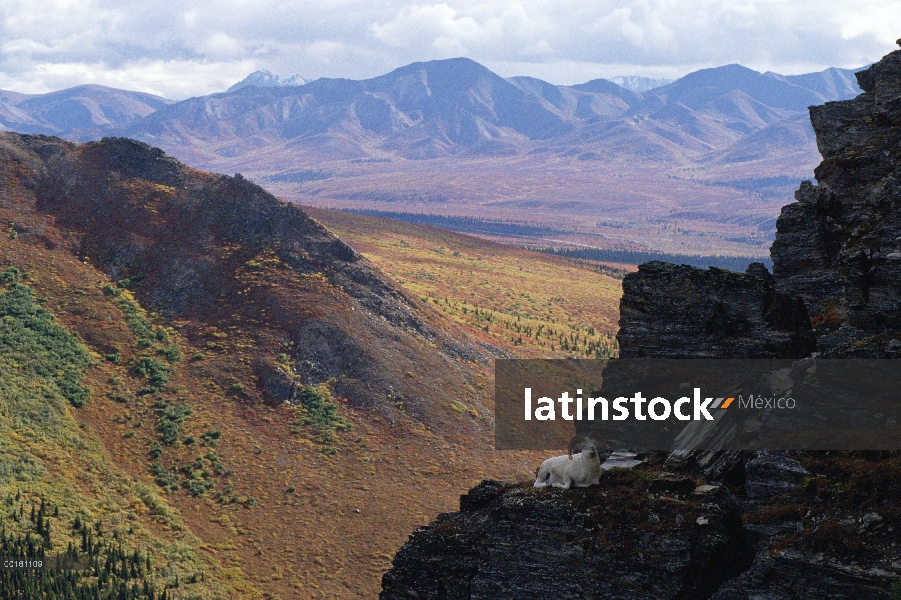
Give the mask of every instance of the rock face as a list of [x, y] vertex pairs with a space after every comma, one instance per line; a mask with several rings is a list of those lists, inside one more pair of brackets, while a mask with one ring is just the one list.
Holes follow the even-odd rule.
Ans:
[[[690, 499], [670, 485], [676, 504], [651, 494], [647, 484], [608, 472], [589, 490], [533, 492], [522, 487], [486, 482], [461, 499], [461, 510], [417, 531], [395, 558], [393, 569], [384, 576], [382, 598], [711, 598], [717, 600], [817, 600], [829, 598], [896, 598], [901, 592], [901, 493], [901, 458], [888, 453], [712, 452], [668, 457], [664, 466], [711, 482], [697, 487]], [[771, 275], [759, 264], [744, 274], [651, 262], [625, 278], [618, 338], [622, 358], [803, 358], [815, 350], [828, 357], [898, 358], [901, 353], [901, 50], [856, 75], [864, 95], [810, 109], [823, 161], [816, 171], [818, 186], [805, 181], [778, 220]], [[657, 477], [650, 491], [666, 488], [668, 479]]]
[[569, 491], [535, 488], [486, 480], [461, 498], [459, 513], [442, 515], [431, 525], [418, 529], [394, 559], [394, 566], [383, 578], [382, 600], [417, 598], [466, 599], [533, 598], [589, 599], [707, 599], [722, 581], [744, 570], [751, 558], [741, 525], [737, 502], [725, 488], [711, 485], [695, 494], [692, 480], [687, 495], [679, 495], [679, 484], [671, 491], [660, 485], [654, 488], [658, 493], [646, 493], [648, 482], [641, 481], [634, 471], [605, 474], [599, 486]]
[[901, 189], [899, 185], [899, 142], [901, 138], [901, 85], [901, 52], [895, 51], [857, 76], [864, 93], [854, 99], [811, 108], [811, 119], [823, 160], [815, 172], [819, 185], [804, 182], [796, 193], [797, 202], [784, 207], [777, 223], [777, 236], [772, 248], [777, 291], [803, 298], [817, 326], [819, 349], [835, 356], [881, 355], [891, 336], [885, 332], [898, 332], [901, 325]]
[[752, 264], [745, 274], [714, 268], [707, 270], [655, 261], [641, 265], [637, 273], [629, 274], [623, 281], [623, 295], [620, 308], [620, 329], [617, 337], [622, 358], [798, 358], [809, 355], [816, 345], [807, 312], [801, 299], [775, 292], [773, 278], [761, 263]]

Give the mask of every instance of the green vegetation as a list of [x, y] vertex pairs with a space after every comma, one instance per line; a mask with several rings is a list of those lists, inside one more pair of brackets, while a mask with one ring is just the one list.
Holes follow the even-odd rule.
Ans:
[[135, 286], [144, 279], [144, 275], [139, 275], [127, 278], [117, 281], [116, 285], [120, 288], [125, 289], [129, 289]]
[[315, 216], [410, 292], [454, 321], [470, 329], [474, 336], [523, 356], [557, 356], [561, 353], [589, 358], [608, 358], [618, 354], [614, 333], [622, 282], [597, 271], [594, 265], [580, 265], [574, 261], [452, 233], [423, 228], [418, 225], [370, 218], [334, 211], [320, 211]]
[[[28, 285], [21, 283], [27, 277], [14, 267], [0, 273], [0, 451], [0, 554], [27, 556], [87, 556], [91, 564], [86, 571], [0, 571], [0, 598], [149, 599], [172, 598], [172, 591], [163, 596], [166, 585], [173, 586], [178, 573], [184, 582], [204, 569], [194, 547], [197, 539], [186, 533], [177, 534], [180, 539], [165, 539], [148, 530], [141, 507], [146, 506], [158, 526], [183, 533], [184, 526], [177, 514], [154, 491], [120, 472], [109, 460], [106, 453], [89, 428], [75, 421], [73, 407], [85, 404], [91, 393], [80, 381], [92, 362], [88, 349], [74, 334], [59, 324]], [[120, 376], [109, 377], [111, 399], [121, 402], [133, 401]], [[208, 585], [201, 583], [189, 589], [192, 596], [210, 597]], [[166, 578], [157, 566], [147, 567], [148, 555], [152, 565], [166, 565]], [[137, 550], [140, 565], [133, 559]]]
[[193, 407], [187, 402], [175, 405], [162, 397], [155, 402], [153, 406], [156, 410], [159, 417], [158, 431], [160, 435], [160, 441], [165, 445], [172, 445], [177, 442], [183, 424], [186, 418], [193, 415]]
[[57, 324], [52, 314], [37, 304], [32, 289], [15, 281], [19, 275], [18, 269], [12, 268], [3, 273], [3, 281], [9, 282], [0, 296], [0, 359], [8, 394], [22, 395], [34, 380], [47, 379], [60, 395], [76, 407], [84, 406], [91, 392], [80, 383], [85, 369], [92, 363], [85, 347], [75, 336]]
[[328, 455], [335, 455], [338, 450], [334, 444], [337, 440], [335, 436], [337, 432], [349, 431], [353, 426], [337, 413], [338, 405], [334, 400], [327, 384], [322, 384], [315, 386], [305, 386], [298, 396], [298, 404], [296, 408], [298, 413], [296, 422], [298, 426], [293, 429], [294, 433], [301, 433], [300, 426], [311, 428], [316, 436], [316, 441], [321, 444], [321, 452]]
[[303, 424], [340, 431], [346, 431], [351, 429], [351, 425], [342, 417], [337, 414], [337, 405], [334, 401], [330, 391], [326, 385], [306, 386], [301, 390], [298, 398], [299, 406], [303, 409], [304, 413], [301, 420]]
[[149, 357], [141, 357], [137, 362], [134, 368], [134, 373], [139, 376], [145, 377], [150, 384], [149, 392], [153, 393], [163, 387], [168, 380], [169, 368], [161, 362]]
[[218, 441], [221, 437], [221, 431], [217, 430], [210, 430], [200, 435], [202, 445], [213, 447], [217, 445]]
[[158, 356], [162, 356], [170, 365], [182, 359], [181, 352], [177, 344], [170, 339], [175, 335], [172, 331], [162, 327], [155, 326], [148, 320], [146, 312], [127, 289], [142, 278], [134, 277], [119, 282], [118, 287], [108, 283], [102, 287], [105, 294], [113, 298], [116, 304], [125, 315], [129, 328], [137, 339], [139, 348], [154, 350]]
[[219, 459], [216, 455], [211, 453], [205, 457], [199, 457], [193, 462], [180, 468], [184, 478], [184, 486], [192, 496], [204, 496], [216, 486], [212, 472], [208, 466], [212, 468], [220, 467]]
[[764, 263], [768, 268], [772, 269], [772, 261], [768, 258], [721, 256], [700, 256], [613, 249], [557, 247], [541, 248], [539, 251], [557, 255], [572, 259], [625, 264], [639, 264], [651, 261], [660, 261], [678, 264], [685, 264], [705, 269], [710, 266], [742, 272], [746, 270], [749, 264], [756, 262]]
[[[24, 600], [38, 599], [45, 600], [165, 600], [170, 598], [167, 587], [173, 586], [155, 575], [149, 555], [105, 537], [102, 520], [92, 524], [76, 516], [70, 531], [75, 541], [69, 542], [61, 558], [83, 568], [64, 570], [0, 570], [0, 597]], [[47, 503], [41, 500], [38, 510], [32, 503], [29, 517], [24, 512], [24, 502], [18, 502], [18, 511], [12, 496], [8, 496], [5, 503], [10, 509], [8, 520], [24, 525], [22, 533], [8, 533], [4, 528], [0, 536], [0, 555], [39, 558], [53, 557], [52, 550], [51, 529], [66, 527], [60, 522], [58, 506], [51, 512]]]

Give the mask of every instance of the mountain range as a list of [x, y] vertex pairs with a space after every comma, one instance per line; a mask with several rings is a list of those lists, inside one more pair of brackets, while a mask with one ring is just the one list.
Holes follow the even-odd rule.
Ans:
[[668, 84], [641, 91], [635, 90], [659, 82], [638, 78], [619, 78], [627, 87], [602, 78], [573, 86], [560, 86], [530, 77], [502, 78], [474, 61], [462, 58], [412, 64], [368, 80], [324, 79], [307, 82], [298, 76], [280, 78], [267, 71], [255, 72], [225, 92], [175, 102], [149, 94], [88, 85], [37, 96], [0, 91], [0, 122], [5, 129], [31, 133], [50, 133], [82, 141], [116, 132], [171, 148], [186, 145], [207, 147], [212, 154], [228, 155], [231, 146], [289, 141], [293, 144], [319, 146], [324, 140], [335, 153], [357, 159], [378, 151], [410, 158], [430, 158], [468, 152], [511, 152], [536, 142], [567, 146], [576, 143], [641, 135], [649, 144], [667, 146], [671, 152], [714, 149], [805, 113], [808, 106], [852, 97], [860, 93], [851, 71], [833, 68], [817, 73], [791, 76], [757, 72], [736, 64], [701, 70]]
[[548, 241], [701, 254], [763, 255], [770, 243], [777, 213], [801, 178], [809, 177], [819, 158], [806, 107], [856, 96], [860, 91], [852, 70], [832, 68], [816, 73], [787, 76], [731, 65], [697, 71], [665, 85], [636, 92], [642, 81], [596, 79], [579, 85], [561, 86], [531, 77], [504, 78], [472, 60], [460, 58], [414, 63], [369, 80], [321, 79], [280, 78], [268, 72], [256, 72], [227, 91], [174, 102], [153, 95], [89, 86], [32, 96], [3, 91], [0, 122], [6, 130], [57, 135], [79, 141], [114, 135], [142, 140], [199, 169], [244, 173], [286, 199], [310, 205], [389, 212], [424, 212], [551, 225], [556, 233]]
[[0, 89], [0, 129], [21, 132], [64, 136], [68, 138], [83, 140], [101, 137], [131, 124], [175, 102], [152, 94], [128, 91], [96, 85], [84, 85], [49, 93], [30, 95]]
[[[376, 153], [419, 159], [461, 154], [493, 154], [535, 150], [537, 145], [552, 144], [558, 152], [569, 152], [580, 144], [622, 152], [627, 144], [631, 154], [646, 156], [649, 151], [668, 159], [727, 147], [753, 133], [798, 116], [806, 117], [806, 107], [859, 94], [852, 72], [834, 69], [815, 74], [789, 77], [755, 71], [736, 65], [698, 71], [668, 85], [644, 92], [635, 92], [604, 79], [573, 86], [559, 86], [526, 76], [504, 79], [471, 60], [459, 59], [413, 64], [369, 80], [319, 79], [300, 88], [251, 88], [243, 93], [219, 94], [189, 100], [165, 108], [125, 127], [125, 134], [173, 149], [183, 146], [199, 148], [217, 147], [216, 154], [227, 155], [244, 147], [290, 141], [291, 145], [326, 147], [334, 157], [365, 158]], [[807, 131], [788, 143], [802, 145], [811, 139]]]

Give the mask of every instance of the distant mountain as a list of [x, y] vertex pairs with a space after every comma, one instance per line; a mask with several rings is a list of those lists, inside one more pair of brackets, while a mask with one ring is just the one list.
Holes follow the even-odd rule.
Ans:
[[318, 79], [300, 87], [246, 87], [233, 92], [194, 98], [164, 108], [126, 130], [125, 134], [173, 148], [185, 144], [195, 147], [237, 142], [276, 144], [290, 139], [347, 157], [365, 157], [364, 147], [374, 140], [387, 150], [414, 158], [428, 158], [455, 154], [466, 148], [478, 148], [489, 153], [508, 143], [559, 136], [569, 131], [581, 94], [569, 92], [572, 97], [561, 110], [531, 90], [503, 78], [468, 58], [411, 64], [370, 80]]
[[92, 139], [129, 126], [141, 119], [174, 102], [151, 94], [121, 90], [97, 85], [84, 85], [46, 94], [30, 95], [0, 90], [0, 125], [3, 129], [29, 133], [59, 135], [77, 140]]
[[[369, 80], [321, 79], [298, 86], [283, 85], [285, 81], [263, 71], [253, 75], [232, 91], [200, 97], [169, 105], [121, 130], [124, 134], [165, 147], [174, 154], [188, 150], [202, 162], [241, 156], [247, 151], [291, 145], [284, 155], [287, 167], [290, 154], [301, 150], [327, 158], [364, 159], [375, 153], [422, 159], [467, 154], [513, 154], [531, 151], [538, 144], [566, 153], [578, 145], [579, 154], [652, 156], [669, 164], [710, 152], [729, 151], [744, 137], [779, 122], [806, 114], [807, 106], [850, 97], [859, 93], [851, 71], [836, 69], [806, 75], [784, 76], [731, 65], [698, 71], [665, 85], [638, 92], [603, 78], [572, 86], [559, 86], [531, 77], [502, 78], [470, 59], [455, 59], [415, 63]], [[634, 78], [624, 82], [634, 86], [641, 82]]]
[[627, 89], [640, 92], [649, 90], [669, 84], [676, 80], [663, 78], [651, 78], [639, 76], [617, 76], [609, 79], [611, 81]]
[[[39, 96], [0, 92], [0, 124], [4, 129], [62, 135], [78, 141], [113, 134], [138, 138], [202, 167], [246, 170], [251, 153], [267, 173], [287, 172], [302, 160], [428, 159], [456, 156], [517, 155], [539, 152], [571, 160], [636, 160], [668, 168], [696, 163], [733, 165], [744, 156], [750, 161], [790, 159], [807, 163], [817, 155], [806, 118], [808, 106], [850, 98], [860, 92], [851, 70], [835, 69], [793, 76], [758, 72], [736, 64], [701, 70], [664, 85], [638, 92], [603, 78], [572, 86], [560, 86], [532, 77], [503, 78], [466, 57], [410, 64], [378, 77], [360, 81], [324, 78], [305, 83], [297, 76], [282, 78], [264, 70], [252, 74], [225, 92], [173, 102], [155, 96], [88, 85]], [[627, 86], [651, 85], [643, 78], [620, 78]], [[773, 176], [798, 171], [785, 167]]]
[[824, 98], [839, 98], [844, 99], [851, 98], [862, 92], [854, 75], [855, 72], [862, 69], [851, 70], [834, 68], [830, 68], [821, 72], [790, 76], [784, 76], [769, 72], [765, 73], [765, 75], [786, 81], [818, 93]]
[[233, 92], [245, 87], [251, 86], [262, 87], [274, 87], [301, 86], [308, 82], [296, 74], [285, 77], [281, 77], [272, 73], [267, 70], [258, 70], [237, 83], [228, 88], [227, 92]]
[[702, 109], [717, 99], [734, 92], [750, 98], [769, 108], [800, 112], [812, 105], [821, 104], [826, 101], [844, 99], [858, 94], [862, 91], [852, 83], [853, 72], [834, 69], [812, 74], [788, 77], [769, 73], [760, 73], [736, 64], [714, 68], [700, 70], [685, 76], [670, 84], [648, 92], [649, 97], [662, 100], [668, 105], [679, 103], [694, 109]]

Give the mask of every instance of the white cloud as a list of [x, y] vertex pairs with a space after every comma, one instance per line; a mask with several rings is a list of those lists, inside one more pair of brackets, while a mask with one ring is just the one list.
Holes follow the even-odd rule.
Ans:
[[498, 70], [503, 75], [529, 74], [562, 83], [623, 74], [674, 76], [699, 68], [737, 62], [756, 69], [795, 73], [833, 66], [854, 67], [874, 61], [892, 49], [901, 32], [901, 13], [896, 0], [721, 0], [454, 0], [415, 2], [408, 0], [255, 0], [6, 0], [0, 6], [0, 86], [22, 91], [40, 92], [90, 82], [154, 91], [177, 98], [224, 89], [254, 69], [265, 68], [280, 74], [299, 73], [307, 79], [325, 76], [364, 78], [416, 61], [464, 55]]

